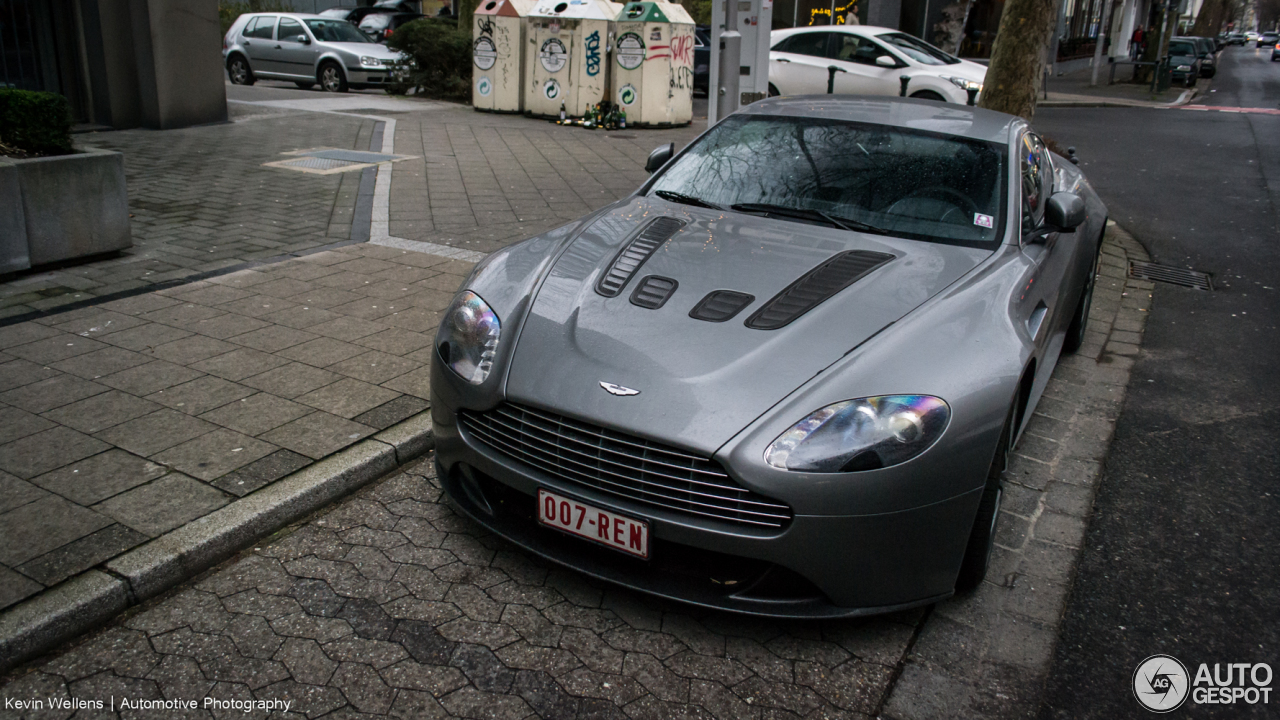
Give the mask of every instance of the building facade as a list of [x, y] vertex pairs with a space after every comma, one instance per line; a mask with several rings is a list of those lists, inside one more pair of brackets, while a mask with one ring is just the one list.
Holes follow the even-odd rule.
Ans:
[[221, 53], [221, 32], [214, 0], [0, 0], [0, 86], [60, 93], [69, 99], [75, 123], [118, 128], [147, 127], [161, 130], [227, 120], [227, 111]]

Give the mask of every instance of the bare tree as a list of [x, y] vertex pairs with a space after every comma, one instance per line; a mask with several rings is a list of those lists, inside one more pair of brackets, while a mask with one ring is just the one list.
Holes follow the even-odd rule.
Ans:
[[1030, 121], [1035, 113], [1037, 86], [1044, 68], [1045, 52], [1056, 15], [1056, 0], [1007, 0], [1002, 13], [979, 105], [982, 107], [1023, 117]]
[[1211, 37], [1217, 35], [1226, 20], [1227, 8], [1227, 0], [1205, 0], [1188, 35], [1195, 37]]

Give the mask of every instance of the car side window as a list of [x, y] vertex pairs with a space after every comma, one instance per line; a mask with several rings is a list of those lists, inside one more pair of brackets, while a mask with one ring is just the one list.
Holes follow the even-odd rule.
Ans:
[[819, 57], [827, 57], [828, 38], [833, 33], [825, 32], [807, 32], [793, 35], [786, 39], [775, 49], [782, 52]]
[[1024, 236], [1030, 233], [1040, 226], [1043, 220], [1045, 204], [1052, 190], [1052, 169], [1044, 142], [1033, 133], [1024, 133], [1020, 150], [1020, 173], [1022, 220], [1021, 229]]
[[836, 60], [871, 65], [875, 65], [876, 58], [887, 53], [870, 40], [855, 35], [844, 33], [835, 33], [831, 42], [829, 57]]
[[278, 39], [282, 41], [297, 42], [299, 37], [306, 34], [299, 22], [290, 18], [281, 18], [278, 31]]
[[246, 28], [243, 34], [245, 37], [268, 40], [272, 39], [276, 18], [275, 16], [260, 16], [253, 19]]

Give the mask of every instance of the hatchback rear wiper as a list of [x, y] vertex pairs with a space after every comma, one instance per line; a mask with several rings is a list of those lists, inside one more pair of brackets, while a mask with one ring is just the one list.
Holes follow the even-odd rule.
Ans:
[[765, 203], [740, 203], [732, 205], [730, 209], [741, 212], [785, 215], [800, 218], [819, 220], [838, 228], [850, 231], [861, 231], [887, 235], [888, 231], [873, 225], [847, 218], [833, 216], [821, 210], [805, 208], [801, 208]]
[[664, 190], [657, 190], [654, 194], [669, 201], [698, 206], [716, 210], [722, 210], [723, 208], [716, 204], [696, 197], [676, 192]]

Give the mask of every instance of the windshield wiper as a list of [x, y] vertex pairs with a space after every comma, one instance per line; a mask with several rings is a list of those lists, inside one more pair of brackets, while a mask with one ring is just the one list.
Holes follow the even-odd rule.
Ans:
[[740, 203], [732, 205], [730, 209], [741, 212], [786, 215], [799, 218], [821, 220], [832, 226], [849, 231], [861, 231], [887, 235], [888, 231], [873, 225], [852, 219], [833, 216], [821, 210], [805, 208], [801, 208], [765, 203]]
[[716, 204], [696, 197], [676, 192], [664, 190], [657, 190], [654, 194], [669, 201], [692, 205], [717, 210], [722, 210], [723, 208]]

